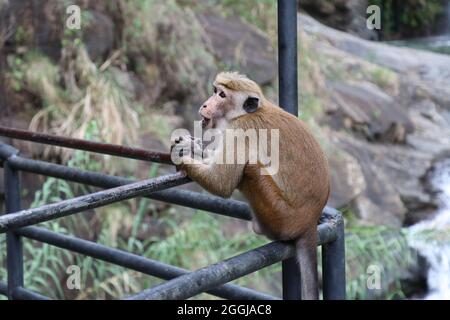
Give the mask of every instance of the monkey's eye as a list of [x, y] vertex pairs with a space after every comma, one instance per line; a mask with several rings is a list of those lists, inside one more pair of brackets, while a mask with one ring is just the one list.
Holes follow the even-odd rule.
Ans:
[[222, 98], [225, 98], [226, 96], [224, 92], [222, 92], [224, 91], [220, 92], [219, 96]]
[[217, 88], [215, 87], [213, 87], [213, 91], [215, 95], [217, 92]]

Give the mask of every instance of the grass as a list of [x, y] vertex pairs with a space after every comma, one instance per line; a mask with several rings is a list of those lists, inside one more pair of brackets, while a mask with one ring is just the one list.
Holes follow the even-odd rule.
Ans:
[[[381, 227], [351, 227], [346, 229], [346, 246], [347, 284], [347, 297], [350, 299], [400, 299], [405, 298], [402, 288], [400, 280], [406, 277], [409, 269], [417, 263], [417, 257], [416, 252], [409, 247], [408, 241], [406, 235], [406, 230], [400, 230], [391, 228]], [[377, 267], [381, 272], [380, 290], [375, 289], [369, 290], [367, 284], [370, 274], [371, 266]]]
[[395, 93], [399, 81], [397, 73], [388, 68], [382, 67], [372, 62], [355, 62], [351, 64], [336, 64], [335, 57], [321, 56], [319, 58], [321, 71], [328, 81], [329, 80], [336, 82], [358, 82], [365, 81], [373, 83], [380, 87], [381, 89]]
[[[119, 211], [110, 206], [107, 213], [110, 219], [103, 215], [102, 223], [97, 236], [96, 242], [130, 251], [145, 257], [193, 270], [221, 260], [263, 244], [266, 240], [250, 235], [236, 235], [229, 240], [224, 234], [219, 221], [210, 215], [202, 212], [197, 212], [187, 221], [180, 212], [172, 210], [158, 217], [159, 223], [167, 229], [167, 236], [154, 235], [144, 239], [138, 237], [139, 229], [148, 227], [143, 218], [150, 200], [139, 200], [139, 209], [131, 220], [133, 226], [131, 236], [127, 239], [120, 235], [121, 224], [116, 228], [117, 221], [123, 221], [123, 216], [131, 215], [122, 205]], [[113, 299], [141, 291], [145, 288], [159, 284], [161, 280], [101, 261], [29, 240], [24, 240], [25, 270], [25, 287], [59, 299]], [[63, 234], [79, 234], [92, 224], [84, 214], [42, 224], [41, 226]], [[52, 194], [66, 188], [65, 182], [49, 178], [38, 195], [35, 206], [46, 198], [56, 201], [58, 197]], [[279, 270], [279, 265], [258, 272], [254, 275], [236, 282], [240, 284], [261, 288], [261, 281], [270, 281], [272, 272]], [[74, 264], [81, 269], [81, 290], [68, 290], [66, 285], [67, 269]], [[4, 268], [0, 268], [0, 274], [3, 279], [6, 273]], [[0, 245], [0, 249], [4, 249], [4, 240]], [[205, 294], [201, 298], [209, 298]], [[115, 212], [121, 216], [121, 220]]]
[[[168, 207], [159, 210], [153, 201], [148, 199], [136, 199], [88, 212], [41, 224], [45, 228], [64, 234], [69, 234], [92, 240], [105, 245], [122, 249], [146, 257], [191, 270], [197, 269], [268, 243], [265, 238], [256, 236], [242, 223], [243, 228], [236, 229], [233, 219], [178, 207]], [[113, 299], [132, 294], [162, 282], [161, 280], [117, 266], [30, 240], [24, 239], [25, 283], [26, 287], [54, 298], [65, 299]], [[347, 290], [348, 298], [353, 299], [380, 298], [379, 293], [375, 294], [366, 288], [368, 265], [380, 265], [383, 271], [382, 285], [385, 298], [403, 298], [400, 283], [394, 279], [401, 278], [403, 272], [414, 260], [414, 255], [408, 248], [403, 232], [382, 227], [360, 227], [355, 220], [350, 220], [352, 213], [348, 209], [345, 215], [348, 226], [346, 231]], [[62, 200], [92, 191], [87, 187], [48, 177], [40, 190], [36, 192], [33, 207]], [[281, 295], [280, 264], [276, 264], [246, 277], [238, 279], [235, 283], [276, 295]], [[69, 166], [92, 170], [101, 170], [100, 162], [90, 157], [88, 153], [77, 151], [69, 162]], [[67, 290], [68, 268], [73, 265], [78, 266], [81, 272], [81, 290]], [[3, 234], [0, 238], [0, 277], [5, 280], [5, 239]], [[159, 166], [151, 166], [148, 177], [158, 176]], [[203, 294], [196, 298], [211, 299], [209, 295]]]
[[398, 78], [397, 74], [393, 71], [389, 69], [377, 66], [378, 67], [376, 67], [369, 71], [369, 78], [373, 83], [377, 84], [380, 88], [384, 89], [388, 89], [393, 87], [398, 82]]
[[277, 32], [277, 5], [276, 1], [270, 0], [245, 1], [237, 0], [206, 0], [202, 1], [194, 0], [177, 0], [178, 4], [183, 7], [189, 7], [199, 12], [213, 10], [225, 17], [232, 15], [241, 17], [244, 20], [260, 29], [268, 34], [269, 38], [275, 41]]
[[[125, 250], [153, 259], [192, 270], [224, 259], [266, 243], [265, 239], [246, 232], [240, 232], [229, 235], [226, 226], [233, 220], [223, 217], [215, 217], [203, 212], [171, 207], [158, 209], [154, 201], [147, 199], [135, 199], [87, 212], [40, 224], [40, 226], [59, 233], [73, 235], [113, 247]], [[25, 287], [56, 299], [115, 299], [138, 292], [148, 287], [158, 284], [161, 280], [95, 259], [24, 238], [24, 261]], [[93, 191], [88, 187], [53, 178], [47, 178], [41, 189], [35, 193], [35, 199], [31, 206], [36, 207], [70, 198]], [[272, 274], [279, 271], [280, 266], [272, 266], [240, 280], [236, 283], [268, 291], [278, 286], [274, 283]], [[101, 162], [84, 152], [76, 151], [68, 163], [69, 166], [95, 171], [101, 170]], [[67, 284], [70, 266], [79, 266], [81, 273], [81, 290], [69, 290]], [[0, 239], [0, 279], [6, 279], [5, 260], [5, 239], [3, 235]], [[148, 177], [153, 177], [159, 175], [159, 165], [150, 166]], [[211, 298], [205, 294], [200, 298]]]
[[[402, 299], [406, 298], [402, 286], [401, 280], [407, 278], [408, 274], [415, 266], [418, 258], [417, 253], [411, 246], [411, 237], [407, 228], [400, 229], [381, 226], [363, 226], [351, 208], [348, 207], [341, 210], [345, 220], [346, 229], [345, 233], [346, 251], [347, 291], [347, 299]], [[369, 289], [367, 284], [374, 269], [380, 271], [380, 289]]]
[[[210, 215], [206, 212], [186, 210], [176, 207], [160, 210], [152, 209], [152, 200], [142, 199], [129, 202], [109, 206], [102, 210], [68, 217], [42, 224], [46, 228], [64, 234], [71, 234], [90, 239], [105, 245], [122, 249], [156, 260], [191, 270], [197, 269], [267, 243], [266, 239], [257, 236], [245, 229], [230, 234], [231, 218]], [[59, 299], [116, 299], [125, 295], [129, 295], [158, 284], [161, 280], [117, 266], [30, 240], [24, 239], [25, 284], [28, 288]], [[403, 231], [380, 227], [361, 227], [354, 221], [349, 224], [346, 231], [347, 297], [351, 299], [396, 298], [404, 298], [399, 280], [415, 260], [414, 253], [409, 248]], [[276, 295], [281, 295], [280, 264], [276, 264], [246, 277], [238, 279], [235, 283]], [[36, 193], [33, 207], [71, 197], [83, 192], [83, 187], [52, 178], [48, 178], [41, 189]], [[382, 269], [382, 291], [367, 290], [368, 268], [371, 264], [378, 266]], [[68, 267], [73, 265], [78, 266], [81, 272], [81, 290], [67, 290]], [[0, 239], [0, 260], [3, 266], [5, 259], [5, 243], [3, 235]], [[153, 167], [148, 176], [157, 175], [158, 167]], [[4, 268], [0, 269], [0, 277], [5, 280], [6, 272]], [[196, 298], [210, 299], [210, 295], [202, 294]], [[348, 211], [345, 215], [347, 222], [351, 215]], [[158, 232], [150, 232], [157, 225]], [[82, 156], [80, 163], [86, 161]]]
[[[36, 52], [30, 52], [22, 56], [18, 55], [10, 57], [8, 61], [10, 69], [9, 79], [16, 91], [29, 91], [41, 100], [43, 107], [33, 118], [30, 124], [30, 130], [50, 132], [54, 134], [79, 138], [85, 137], [89, 126], [95, 123], [99, 134], [103, 141], [118, 144], [135, 144], [137, 140], [137, 129], [139, 125], [137, 109], [131, 103], [132, 95], [119, 80], [121, 75], [119, 71], [111, 66], [111, 60], [106, 61], [102, 66], [96, 66], [89, 58], [84, 47], [80, 45], [73, 49], [76, 55], [76, 60], [70, 64], [69, 70], [61, 70], [62, 67], [55, 64], [46, 57]], [[66, 160], [72, 152], [65, 152]]]
[[[124, 48], [129, 57], [141, 56], [148, 57], [150, 52], [153, 59], [135, 61], [139, 70], [147, 70], [151, 71], [147, 76], [150, 81], [164, 73], [163, 79], [170, 81], [165, 84], [169, 92], [175, 87], [181, 91], [185, 91], [186, 95], [206, 93], [205, 83], [212, 77], [211, 70], [215, 70], [215, 63], [210, 45], [206, 39], [204, 31], [197, 20], [193, 10], [187, 6], [180, 6], [177, 1], [171, 0], [163, 2], [157, 1], [141, 1], [126, 1], [125, 10], [126, 28], [124, 36]], [[158, 68], [148, 68], [154, 65]], [[152, 19], [148, 19], [151, 15]]]
[[[196, 19], [193, 10], [178, 5], [177, 1], [120, 1], [105, 6], [105, 10], [111, 10], [111, 16], [122, 19], [125, 26], [121, 35], [117, 38], [118, 50], [114, 51], [106, 61], [96, 64], [90, 59], [82, 42], [80, 32], [65, 29], [62, 41], [62, 58], [57, 64], [38, 52], [29, 51], [25, 54], [20, 52], [8, 55], [8, 83], [18, 93], [31, 93], [43, 108], [36, 114], [30, 125], [31, 129], [80, 138], [84, 137], [87, 130], [87, 125], [95, 121], [102, 141], [119, 144], [135, 145], [141, 117], [148, 117], [149, 111], [158, 111], [156, 107], [172, 100], [177, 100], [180, 104], [180, 96], [206, 96], [206, 86], [215, 71], [215, 62], [203, 31]], [[148, 101], [156, 105], [140, 105], [135, 90], [132, 77], [134, 71], [151, 92], [161, 90], [165, 101]], [[16, 36], [26, 42], [21, 26], [19, 26]], [[69, 152], [62, 155], [66, 161], [71, 153]], [[83, 17], [83, 21], [88, 21], [90, 17]]]

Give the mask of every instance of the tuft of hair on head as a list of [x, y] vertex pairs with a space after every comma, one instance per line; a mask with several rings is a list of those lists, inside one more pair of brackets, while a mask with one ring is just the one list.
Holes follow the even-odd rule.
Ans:
[[246, 76], [237, 72], [221, 72], [216, 76], [215, 83], [222, 85], [231, 90], [238, 91], [242, 91], [251, 94], [256, 94], [260, 98], [264, 98], [264, 96], [261, 89], [257, 83], [250, 79]]

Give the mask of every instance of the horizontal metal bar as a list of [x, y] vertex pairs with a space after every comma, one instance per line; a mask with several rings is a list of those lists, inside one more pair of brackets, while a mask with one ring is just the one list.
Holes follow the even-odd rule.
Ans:
[[[228, 199], [224, 199], [219, 197], [186, 190], [172, 189], [152, 192], [145, 196], [148, 198], [197, 209], [241, 219], [251, 221], [251, 209], [247, 203], [240, 201]], [[126, 185], [135, 182], [135, 180], [72, 168], [60, 165], [25, 158], [18, 156], [9, 159], [10, 166], [15, 169], [33, 173], [40, 174], [97, 187], [104, 188], [111, 188]], [[340, 215], [339, 211], [330, 207], [324, 207], [323, 216], [328, 218]], [[329, 231], [334, 233], [334, 228]]]
[[0, 142], [0, 160], [6, 160], [11, 157], [18, 154], [19, 152], [20, 151], [11, 146], [7, 144], [3, 143]]
[[86, 151], [122, 157], [145, 161], [149, 161], [168, 164], [172, 164], [171, 158], [169, 153], [154, 152], [139, 148], [135, 148], [124, 146], [85, 140], [59, 136], [51, 135], [43, 133], [35, 132], [0, 126], [0, 136], [29, 141], [50, 145]]
[[130, 300], [176, 300], [186, 299], [217, 286], [226, 283], [293, 256], [295, 250], [293, 246], [282, 242], [273, 242], [271, 243], [215, 264], [206, 267], [174, 279], [150, 289], [145, 290], [138, 294], [127, 298]]
[[182, 171], [177, 173], [134, 183], [82, 196], [52, 204], [45, 205], [37, 208], [29, 209], [20, 211], [6, 215], [0, 217], [0, 233], [15, 229], [21, 227], [31, 225], [76, 213], [103, 206], [116, 202], [140, 196], [146, 195], [150, 192], [167, 188], [186, 183], [190, 181]]
[[[139, 256], [122, 250], [112, 248], [72, 236], [60, 234], [43, 228], [35, 227], [25, 227], [16, 231], [20, 235], [34, 240], [50, 244], [65, 249], [92, 257], [104, 261], [163, 279], [168, 280], [187, 274], [189, 271], [184, 269]], [[278, 298], [257, 291], [230, 284], [226, 284], [220, 287], [212, 289], [207, 293], [226, 299], [243, 300], [270, 300]]]
[[[179, 277], [157, 286], [143, 291], [136, 295], [126, 298], [130, 300], [177, 300], [186, 299], [217, 286], [234, 280], [266, 267], [283, 260], [293, 257], [295, 253], [295, 249], [292, 243], [277, 241], [249, 251], [218, 263], [203, 268]], [[330, 229], [334, 228], [335, 221], [329, 222], [328, 221], [318, 226], [319, 244], [336, 240], [335, 235], [330, 233]]]
[[[52, 299], [48, 297], [22, 287], [17, 287], [13, 292], [13, 299], [22, 300], [50, 300]], [[0, 281], [0, 294], [6, 296], [8, 292], [8, 288], [7, 283], [3, 282]]]
[[18, 287], [16, 288], [15, 288], [12, 294], [13, 299], [18, 300], [52, 300], [51, 298], [40, 294], [22, 287]]
[[[9, 162], [12, 168], [19, 170], [53, 177], [97, 187], [106, 188], [111, 188], [126, 185], [135, 182], [135, 180], [82, 170], [45, 162], [41, 161], [33, 160], [18, 156], [10, 159]], [[246, 220], [251, 220], [251, 211], [248, 205], [242, 201], [229, 200], [218, 197], [185, 190], [169, 189], [171, 190], [163, 190], [150, 193], [146, 197], [157, 200], [188, 207]]]

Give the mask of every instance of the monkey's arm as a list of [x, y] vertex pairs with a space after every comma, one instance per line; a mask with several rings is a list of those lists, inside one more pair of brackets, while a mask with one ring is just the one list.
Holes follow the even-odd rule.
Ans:
[[[236, 152], [234, 155], [234, 161], [223, 164], [226, 159], [226, 146], [221, 139], [218, 147], [205, 148], [206, 154], [206, 158], [198, 159], [192, 158], [196, 152], [203, 152], [201, 147], [195, 140], [193, 145], [194, 152], [181, 157], [181, 164], [177, 166], [178, 169], [186, 171], [187, 175], [209, 192], [225, 198], [229, 198], [240, 182], [244, 171], [245, 164], [238, 164]], [[175, 142], [178, 149], [188, 148], [192, 147], [192, 138], [188, 137], [182, 137]]]
[[225, 198], [229, 198], [238, 185], [242, 177], [245, 165], [235, 164], [218, 164], [214, 163], [210, 164], [201, 163], [199, 164], [185, 164], [181, 166], [181, 169], [186, 171], [186, 172], [191, 179], [195, 181], [205, 189], [211, 193]]

